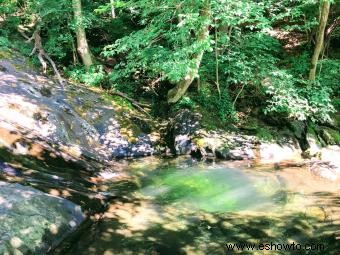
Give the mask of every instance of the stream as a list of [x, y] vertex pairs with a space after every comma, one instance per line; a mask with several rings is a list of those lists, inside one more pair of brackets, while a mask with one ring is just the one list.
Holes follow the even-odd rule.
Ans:
[[[282, 161], [287, 158], [295, 159], [295, 153], [300, 160], [300, 152], [289, 139], [282, 144], [263, 143], [258, 149], [258, 140], [251, 136], [205, 131], [198, 138], [196, 146], [216, 151], [215, 145], [219, 146], [220, 157], [226, 159], [242, 159], [246, 161], [196, 161], [190, 157], [164, 158], [143, 156], [164, 154], [157, 149], [163, 137], [158, 127], [153, 121], [146, 121], [144, 116], [99, 91], [80, 86], [60, 86], [30, 67], [26, 58], [12, 51], [6, 53], [0, 64], [0, 180], [3, 192], [0, 196], [1, 213], [0, 224], [0, 254], [38, 254], [63, 255], [162, 254], [212, 255], [227, 254], [311, 254], [340, 255], [340, 182], [323, 179], [304, 167], [284, 168], [272, 164], [258, 165], [245, 159]], [[190, 135], [198, 121], [187, 109], [175, 116], [173, 127], [167, 127], [184, 150], [178, 152], [186, 154]], [[306, 244], [322, 244], [325, 250], [228, 250], [227, 244], [272, 244], [299, 244], [304, 248]], [[321, 152], [322, 161], [338, 161], [339, 150], [337, 145], [335, 149], [328, 148]], [[323, 171], [324, 176], [337, 178], [333, 171]], [[330, 170], [330, 164], [322, 164], [320, 170]], [[142, 156], [143, 158], [127, 160], [118, 159]], [[233, 149], [225, 153], [225, 145]], [[182, 129], [175, 132], [176, 123]], [[72, 220], [76, 214], [79, 221]]]
[[[100, 189], [113, 194], [118, 197], [112, 201], [103, 215], [94, 218], [92, 222], [83, 227], [51, 254], [82, 254], [86, 255], [137, 254], [339, 254], [339, 209], [340, 200], [338, 183], [330, 182], [313, 175], [305, 168], [288, 168], [276, 170], [267, 166], [253, 166], [249, 163], [239, 162], [229, 162], [209, 163], [197, 162], [189, 158], [166, 159], [148, 158], [131, 161], [126, 168], [117, 173], [102, 173], [107, 178]], [[325, 251], [310, 251], [304, 250], [296, 251], [228, 251], [225, 244], [261, 244], [290, 244], [301, 244], [304, 249], [304, 244], [324, 244]]]

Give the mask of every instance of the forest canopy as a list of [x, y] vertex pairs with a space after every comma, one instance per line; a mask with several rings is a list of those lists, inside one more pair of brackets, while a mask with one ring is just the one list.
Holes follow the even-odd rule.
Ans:
[[[241, 112], [246, 113], [254, 109], [260, 114], [268, 115], [275, 114], [285, 119], [318, 122], [331, 122], [331, 115], [339, 108], [340, 40], [340, 5], [335, 1], [319, 0], [261, 0], [190, 0], [186, 1], [172, 0], [133, 0], [129, 1], [113, 0], [61, 0], [57, 1], [41, 0], [1, 0], [0, 11], [0, 47], [13, 47], [30, 57], [36, 65], [42, 64], [45, 71], [60, 72], [63, 77], [88, 85], [101, 87], [105, 91], [113, 91], [140, 102], [150, 103], [154, 106], [151, 113], [156, 116], [163, 114], [157, 105], [162, 101], [174, 108], [197, 108], [216, 117], [223, 123], [237, 122]], [[56, 63], [54, 68], [46, 68], [51, 63]]]

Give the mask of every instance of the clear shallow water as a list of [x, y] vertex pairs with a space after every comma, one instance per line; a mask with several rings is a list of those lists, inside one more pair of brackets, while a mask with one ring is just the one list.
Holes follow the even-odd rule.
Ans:
[[[275, 191], [279, 191], [277, 186], [274, 191], [267, 193], [262, 189], [260, 184], [266, 182], [265, 178], [259, 176], [250, 178], [244, 173], [238, 170], [227, 168], [209, 168], [189, 167], [187, 168], [171, 168], [155, 170], [155, 173], [142, 179], [140, 193], [150, 199], [152, 199], [160, 205], [170, 205], [199, 211], [200, 210], [208, 212], [232, 212], [241, 211], [249, 209], [254, 210], [263, 210], [271, 206], [275, 203]], [[272, 180], [271, 187], [280, 184]]]
[[[133, 161], [125, 171], [126, 177], [106, 181], [101, 188], [107, 192], [111, 192], [119, 196], [109, 206], [105, 214], [91, 226], [80, 230], [76, 237], [57, 254], [86, 254], [90, 255], [131, 254], [328, 254], [337, 254], [340, 249], [337, 237], [340, 226], [338, 216], [340, 198], [336, 184], [317, 179], [304, 169], [284, 169], [277, 171], [263, 167], [249, 168], [245, 165], [236, 165], [196, 163], [186, 159], [164, 160]], [[225, 243], [272, 243], [323, 243], [328, 250], [322, 252], [272, 251], [265, 253], [261, 251], [250, 251], [236, 252], [226, 251]]]

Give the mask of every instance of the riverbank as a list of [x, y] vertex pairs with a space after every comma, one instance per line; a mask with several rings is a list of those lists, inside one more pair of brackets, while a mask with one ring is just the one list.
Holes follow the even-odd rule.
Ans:
[[[248, 168], [234, 181], [242, 187], [236, 180], [248, 179], [260, 169], [270, 176], [274, 175], [277, 181], [283, 177], [285, 185], [294, 185], [291, 190], [303, 194], [297, 187], [304, 180], [303, 189], [308, 188], [309, 193], [328, 192], [325, 198], [317, 193], [310, 203], [330, 204], [330, 208], [336, 207], [337, 197], [332, 187], [338, 187], [339, 177], [339, 147], [334, 141], [328, 145], [316, 135], [306, 132], [303, 123], [293, 123], [295, 128], [272, 128], [278, 136], [262, 132], [259, 136], [257, 127], [246, 125], [237, 129], [210, 128], [202, 113], [186, 109], [174, 110], [166, 119], [153, 118], [136, 110], [123, 100], [105, 94], [95, 89], [71, 83], [63, 86], [52, 79], [37, 72], [24, 57], [14, 51], [9, 51], [0, 60], [0, 178], [4, 183], [0, 193], [0, 209], [10, 215], [21, 214], [27, 203], [22, 203], [23, 198], [28, 199], [30, 213], [23, 217], [24, 223], [8, 216], [0, 228], [2, 234], [0, 252], [45, 253], [53, 249], [72, 232], [79, 238], [83, 231], [91, 232], [84, 240], [97, 235], [99, 239], [112, 237], [113, 230], [118, 241], [133, 236], [133, 246], [142, 245], [145, 252], [154, 249], [150, 242], [166, 243], [166, 235], [176, 235], [176, 231], [169, 233], [172, 223], [188, 237], [186, 227], [175, 225], [175, 218], [181, 216], [172, 206], [162, 209], [153, 201], [135, 196], [139, 192], [141, 177], [170, 166], [184, 170], [191, 165], [200, 165], [199, 169], [221, 168], [238, 170]], [[149, 228], [116, 230], [125, 222], [140, 224], [149, 212], [161, 221], [164, 235], [160, 241], [155, 235], [159, 227], [150, 230], [150, 240], [138, 239]], [[241, 221], [245, 224], [243, 216], [226, 216], [212, 215], [201, 208], [197, 220], [209, 229], [214, 227], [206, 222], [205, 217], [216, 217], [215, 221]], [[191, 182], [191, 178], [198, 179], [194, 182], [200, 183], [204, 178], [191, 171], [191, 175], [186, 178], [180, 175], [169, 180], [182, 181], [176, 184], [176, 189]], [[105, 245], [98, 241], [102, 249], [112, 252], [112, 241]], [[47, 208], [51, 204], [56, 208], [54, 217], [49, 217]], [[213, 179], [206, 185], [199, 187], [201, 191], [207, 186], [214, 186], [218, 180]], [[169, 212], [169, 218], [162, 218], [158, 213], [164, 209]], [[320, 222], [321, 208], [310, 209], [317, 214], [316, 220]], [[205, 236], [210, 234], [192, 225], [193, 230]], [[96, 254], [99, 250], [91, 251], [92, 244], [89, 240], [87, 254]], [[276, 215], [273, 225], [278, 224], [285, 217]], [[274, 191], [281, 185], [279, 180], [269, 187]], [[124, 243], [117, 250], [129, 252]], [[190, 240], [188, 250], [193, 249], [194, 242]], [[24, 227], [30, 222], [35, 222], [32, 228]], [[26, 238], [27, 231], [32, 232], [31, 239]], [[175, 239], [176, 247], [185, 249]], [[223, 172], [221, 180], [229, 181]], [[184, 217], [188, 217], [194, 212], [188, 212]], [[309, 215], [313, 222], [316, 215]], [[319, 196], [322, 202], [313, 199]], [[262, 214], [259, 219], [266, 220]], [[300, 219], [293, 216], [292, 221]], [[92, 232], [87, 228], [96, 228]], [[60, 249], [67, 247], [67, 242]]]

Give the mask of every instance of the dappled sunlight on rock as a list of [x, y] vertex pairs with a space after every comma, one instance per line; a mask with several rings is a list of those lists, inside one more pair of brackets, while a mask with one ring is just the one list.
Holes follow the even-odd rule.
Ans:
[[0, 199], [1, 197], [0, 208], [1, 213], [0, 216], [0, 254], [32, 254], [34, 253], [43, 254], [56, 245], [67, 235], [75, 229], [84, 220], [84, 216], [79, 206], [76, 205], [69, 201], [57, 197], [51, 196], [35, 189], [17, 184], [12, 184], [0, 182]]
[[54, 235], [57, 235], [58, 233], [58, 228], [55, 224], [51, 224], [49, 228], [50, 232]]
[[51, 189], [49, 192], [49, 194], [53, 195], [54, 196], [59, 196], [60, 194], [60, 192], [59, 191], [55, 189]]
[[12, 239], [11, 237], [10, 243], [13, 248], [20, 248], [20, 247], [23, 243], [21, 239], [17, 237], [13, 237]]

